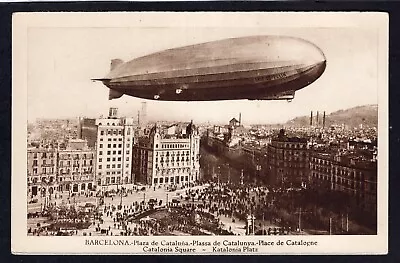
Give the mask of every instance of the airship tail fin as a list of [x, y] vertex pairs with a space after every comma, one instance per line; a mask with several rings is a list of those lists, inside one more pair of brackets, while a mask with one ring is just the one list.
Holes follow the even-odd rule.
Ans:
[[118, 91], [113, 89], [109, 89], [109, 100], [120, 98], [120, 97], [124, 94]]
[[124, 63], [124, 61], [120, 59], [112, 59], [110, 65], [110, 69], [111, 71], [118, 67], [120, 65]]

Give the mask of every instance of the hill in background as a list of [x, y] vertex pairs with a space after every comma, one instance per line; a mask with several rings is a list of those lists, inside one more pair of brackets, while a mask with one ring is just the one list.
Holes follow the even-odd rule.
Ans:
[[[378, 127], [378, 105], [365, 105], [363, 106], [359, 106], [352, 108], [344, 110], [339, 110], [326, 115], [325, 127], [328, 127], [332, 125], [345, 125], [351, 128], [355, 127], [359, 127], [361, 123], [365, 128], [366, 126], [373, 127]], [[310, 116], [304, 116], [300, 117], [297, 117], [287, 122], [284, 126], [293, 127], [302, 127], [310, 125]], [[323, 111], [319, 113], [319, 125], [322, 126]], [[316, 116], [317, 112], [313, 112], [313, 125], [316, 126]]]

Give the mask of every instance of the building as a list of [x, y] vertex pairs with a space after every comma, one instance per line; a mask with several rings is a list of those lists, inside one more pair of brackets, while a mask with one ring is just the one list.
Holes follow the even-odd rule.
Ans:
[[95, 163], [96, 159], [95, 154], [95, 150], [88, 147], [86, 140], [71, 140], [68, 146], [65, 150], [59, 150], [57, 153], [57, 172], [58, 192], [64, 192], [84, 194], [92, 194], [92, 191], [96, 190], [95, 181]]
[[284, 130], [281, 130], [277, 138], [271, 140], [271, 142], [268, 146], [267, 155], [268, 153], [268, 169], [269, 183], [275, 185], [281, 185], [285, 187], [298, 186], [302, 186], [308, 180], [309, 166], [309, 160], [308, 141], [306, 138], [290, 137], [286, 136]]
[[97, 130], [96, 119], [83, 118], [79, 118], [78, 133], [78, 139], [82, 139], [87, 141], [88, 147], [94, 149], [96, 144], [97, 138]]
[[377, 205], [377, 162], [372, 158], [362, 158], [362, 154], [345, 153], [321, 151], [312, 151], [310, 158], [310, 184], [315, 187], [345, 193], [350, 199], [355, 206], [360, 208], [365, 211], [376, 213]]
[[248, 170], [252, 170], [254, 174], [254, 178], [258, 181], [261, 181], [268, 182], [267, 173], [268, 169], [268, 161], [267, 148], [265, 147], [241, 146], [241, 152], [245, 166], [243, 167], [247, 168], [251, 168]]
[[95, 163], [95, 150], [87, 148], [87, 143], [83, 140], [71, 139], [66, 149], [47, 147], [29, 148], [27, 152], [28, 169], [27, 173], [28, 189], [28, 196], [32, 199], [38, 197], [46, 197], [51, 198], [66, 191], [70, 193], [88, 193], [95, 189], [94, 171]]
[[132, 175], [132, 147], [134, 143], [134, 138], [135, 128], [133, 118], [118, 118], [116, 109], [112, 107], [108, 118], [101, 118], [96, 120], [97, 131], [96, 152], [96, 180], [97, 186], [103, 190], [107, 190], [108, 186], [133, 183], [134, 179]]
[[229, 122], [229, 126], [233, 127], [237, 127], [240, 126], [240, 122], [235, 118], [232, 118]]
[[187, 185], [200, 180], [200, 166], [199, 162], [200, 156], [200, 137], [197, 128], [191, 122], [185, 130], [171, 134], [171, 127], [162, 129], [156, 125], [151, 129], [149, 136], [141, 137], [134, 146], [134, 158], [133, 167], [137, 182], [152, 185]]
[[27, 182], [28, 198], [45, 197], [54, 194], [58, 186], [57, 177], [57, 171], [56, 167], [57, 161], [57, 154], [56, 149], [48, 147], [39, 147], [37, 148], [28, 148], [27, 153]]

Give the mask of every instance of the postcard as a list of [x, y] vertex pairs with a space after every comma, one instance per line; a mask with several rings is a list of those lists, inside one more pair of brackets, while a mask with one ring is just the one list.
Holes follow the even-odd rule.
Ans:
[[388, 247], [388, 14], [367, 12], [162, 12], [50, 13], [17, 13], [13, 15], [12, 72], [12, 254], [252, 255], [293, 254], [387, 254]]

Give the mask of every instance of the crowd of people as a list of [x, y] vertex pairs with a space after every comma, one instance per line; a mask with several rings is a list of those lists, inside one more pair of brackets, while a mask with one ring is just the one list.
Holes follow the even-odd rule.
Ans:
[[[278, 210], [282, 208], [293, 209], [283, 202], [289, 194], [287, 190], [284, 191], [267, 187], [248, 184], [238, 184], [209, 182], [204, 184], [172, 191], [168, 203], [163, 200], [154, 199], [135, 201], [129, 204], [124, 203], [116, 204], [119, 196], [128, 196], [143, 190], [139, 186], [134, 189], [125, 189], [121, 188], [114, 194], [110, 196], [105, 193], [98, 197], [97, 206], [93, 211], [76, 221], [77, 214], [66, 213], [61, 216], [59, 210], [57, 217], [55, 231], [49, 231], [49, 227], [41, 229], [29, 229], [29, 234], [57, 233], [57, 225], [59, 230], [63, 228], [70, 229], [65, 233], [77, 235], [89, 235], [94, 234], [99, 235], [173, 235], [178, 234], [201, 235], [238, 235], [238, 231], [232, 228], [237, 222], [241, 222], [246, 234], [286, 234], [298, 228], [297, 220], [289, 220]], [[229, 218], [232, 224], [223, 224], [219, 218]], [[158, 211], [164, 211], [163, 216], [154, 216]], [[156, 187], [149, 188], [144, 191], [155, 191]], [[253, 221], [248, 220], [249, 215], [253, 216]], [[88, 224], [92, 226], [87, 229], [83, 228]]]

